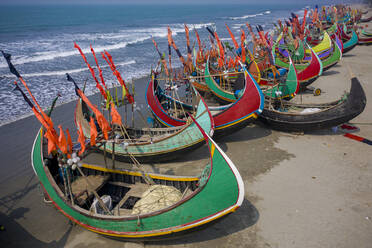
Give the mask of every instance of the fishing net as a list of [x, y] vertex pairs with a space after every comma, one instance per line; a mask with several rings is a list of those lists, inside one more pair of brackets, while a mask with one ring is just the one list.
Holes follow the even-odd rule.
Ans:
[[167, 207], [172, 205], [181, 200], [182, 196], [181, 192], [173, 186], [159, 185], [152, 185], [143, 193], [141, 198], [134, 206], [132, 211], [132, 215], [136, 215], [143, 214], [156, 211]]

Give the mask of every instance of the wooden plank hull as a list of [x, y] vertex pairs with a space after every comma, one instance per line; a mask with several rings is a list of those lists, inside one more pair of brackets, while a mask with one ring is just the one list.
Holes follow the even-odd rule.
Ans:
[[[264, 98], [262, 92], [252, 76], [245, 70], [245, 87], [241, 96], [233, 103], [227, 105], [214, 108], [209, 107], [210, 110], [218, 110], [216, 114], [212, 114], [214, 123], [214, 137], [216, 137], [230, 134], [239, 130], [244, 127], [257, 118], [257, 117], [261, 112], [263, 108]], [[160, 104], [148, 104], [152, 112], [160, 122], [167, 126], [171, 124], [174, 118], [169, 115], [166, 110], [164, 110]], [[149, 85], [148, 90], [146, 95], [148, 103], [156, 101], [154, 91], [150, 91], [154, 86]], [[181, 119], [176, 120], [182, 123], [186, 121]], [[155, 84], [151, 80], [148, 84]]]
[[[97, 149], [101, 152], [106, 151], [107, 156], [112, 157], [112, 153], [114, 153], [115, 160], [131, 162], [131, 156], [134, 156], [139, 162], [154, 162], [170, 160], [183, 155], [183, 153], [193, 150], [204, 144], [204, 140], [195, 123], [186, 123], [176, 128], [161, 129], [153, 128], [151, 129], [151, 133], [158, 133], [159, 139], [156, 135], [151, 141], [146, 140], [144, 141], [133, 139], [132, 141], [128, 140], [128, 145], [124, 146], [120, 144], [115, 144], [112, 142], [106, 142], [106, 146], [101, 146]], [[207, 106], [203, 100], [200, 100], [195, 116], [205, 130], [208, 134], [213, 134], [214, 124], [213, 119], [210, 112], [208, 111]], [[88, 120], [83, 116], [85, 116], [81, 101], [79, 101], [75, 115], [76, 121], [82, 124], [84, 135], [88, 138], [90, 138], [90, 126]]]
[[329, 57], [323, 60], [322, 59], [323, 71], [330, 69], [333, 66], [337, 64], [341, 59], [342, 58], [342, 54], [341, 50], [335, 41], [333, 41], [333, 45], [331, 49], [331, 53]]
[[[353, 78], [351, 84], [351, 89], [349, 94], [346, 99], [342, 99], [333, 103], [327, 104], [323, 104], [324, 108], [320, 105], [316, 106], [323, 110], [316, 112], [303, 114], [295, 113], [282, 112], [265, 108], [263, 112], [259, 117], [260, 120], [268, 125], [272, 128], [282, 131], [293, 132], [298, 132], [309, 131], [333, 127], [348, 121], [354, 118], [364, 111], [366, 103], [366, 97], [363, 89], [357, 78]], [[314, 107], [314, 105], [308, 104], [296, 104], [295, 107], [309, 108]], [[327, 105], [333, 105], [330, 107]]]
[[[304, 89], [313, 82], [316, 78], [322, 74], [323, 70], [322, 63], [320, 59], [315, 52], [311, 49], [310, 48], [311, 56], [311, 60], [305, 64], [296, 64], [294, 65], [297, 71], [297, 77], [300, 84], [300, 90]], [[275, 58], [275, 65], [282, 68], [289, 68], [289, 62], [285, 61], [277, 55]]]
[[368, 45], [372, 44], [372, 37], [359, 36], [358, 39], [358, 44], [361, 45]]
[[290, 64], [289, 69], [286, 75], [286, 79], [285, 83], [279, 83], [276, 85], [268, 88], [264, 93], [265, 96], [278, 99], [290, 99], [292, 98], [298, 93], [300, 86], [297, 76], [297, 74], [296, 70], [292, 61], [292, 59], [290, 59]]
[[[42, 129], [36, 136], [31, 155], [33, 168], [47, 196], [52, 202], [55, 207], [64, 215], [73, 222], [90, 231], [110, 237], [128, 240], [154, 240], [167, 238], [197, 229], [206, 224], [208, 224], [233, 212], [242, 204], [244, 197], [244, 186], [243, 181], [238, 171], [233, 163], [211, 138], [207, 134], [203, 133], [210, 149], [210, 165], [206, 167], [202, 174], [203, 181], [199, 181], [197, 188], [189, 196], [185, 197], [175, 204], [163, 209], [145, 214], [135, 215], [121, 216], [92, 213], [78, 206], [73, 204], [66, 198], [61, 190], [54, 180], [44, 160], [43, 142]], [[163, 175], [162, 180], [174, 181], [177, 180], [195, 180], [195, 178], [179, 177]], [[125, 170], [120, 172], [125, 174]]]
[[[45, 192], [47, 197], [59, 211], [71, 221], [90, 231], [109, 237], [127, 240], [153, 240], [169, 238], [178, 235], [195, 230], [204, 225], [209, 224], [235, 211], [242, 204], [244, 197], [244, 186], [243, 181], [237, 169], [233, 163], [215, 142], [203, 131], [202, 131], [209, 148], [210, 154], [210, 164], [206, 166], [198, 183], [192, 185], [197, 185], [197, 188], [190, 194], [171, 206], [152, 212], [144, 214], [134, 215], [129, 214], [124, 216], [93, 213], [75, 204], [72, 204], [69, 197], [66, 197], [62, 190], [57, 184], [44, 158], [43, 132], [40, 130], [35, 139], [31, 154], [33, 168]], [[196, 178], [180, 177], [164, 175], [153, 180], [160, 184], [171, 181], [192, 181]], [[130, 174], [130, 172], [120, 171], [109, 171], [104, 173], [119, 173], [125, 175]], [[149, 173], [149, 177], [155, 177]]]
[[346, 38], [344, 43], [343, 44], [343, 53], [345, 53], [353, 49], [358, 43], [358, 36], [354, 30], [352, 30], [352, 34], [353, 35], [349, 36], [344, 33], [344, 37]]
[[237, 98], [234, 94], [234, 93], [224, 89], [214, 80], [213, 76], [211, 76], [210, 71], [210, 67], [209, 58], [206, 63], [205, 72], [205, 82], [207, 86], [208, 86], [210, 90], [216, 98], [216, 100], [220, 102], [222, 104], [226, 104], [234, 102], [238, 99]]

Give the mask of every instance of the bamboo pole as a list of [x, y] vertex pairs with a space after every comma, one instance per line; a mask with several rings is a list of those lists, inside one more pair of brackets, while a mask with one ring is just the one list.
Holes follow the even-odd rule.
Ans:
[[[140, 164], [136, 158], [129, 152], [128, 153], [129, 157], [130, 157], [134, 164], [140, 172], [142, 175], [142, 176], [147, 183], [151, 185], [155, 184], [153, 180], [149, 177], [146, 174], [139, 166], [140, 166]], [[125, 127], [122, 127], [124, 132], [125, 132], [128, 137], [129, 140], [131, 140], [129, 135], [128, 132], [127, 132]]]
[[112, 166], [114, 170], [115, 168], [115, 139], [112, 143]]
[[108, 168], [107, 164], [107, 160], [106, 155], [107, 155], [106, 146], [106, 141], [104, 141], [104, 159], [105, 167]]
[[73, 206], [74, 204], [74, 200], [72, 192], [71, 183], [69, 170], [66, 168], [67, 180], [69, 193], [70, 195], [70, 199]]
[[59, 167], [61, 168], [62, 172], [62, 177], [65, 191], [65, 195], [67, 198], [67, 194], [68, 190], [66, 181], [65, 176], [65, 170], [64, 166]]

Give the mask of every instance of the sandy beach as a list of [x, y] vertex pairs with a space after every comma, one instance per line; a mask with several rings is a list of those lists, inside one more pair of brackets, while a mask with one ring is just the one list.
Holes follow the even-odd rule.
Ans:
[[[342, 131], [329, 129], [303, 134], [292, 134], [274, 131], [260, 124], [252, 124], [239, 132], [219, 140], [218, 143], [239, 169], [245, 184], [245, 201], [239, 210], [211, 226], [182, 238], [168, 241], [137, 243], [123, 242], [109, 239], [70, 224], [68, 220], [53, 207], [43, 202], [42, 192], [30, 164], [30, 150], [37, 131], [40, 125], [34, 116], [26, 118], [0, 127], [1, 156], [0, 187], [0, 224], [5, 225], [5, 230], [0, 232], [0, 247], [71, 247], [76, 248], [91, 247], [214, 247], [337, 247], [341, 248], [354, 247], [372, 247], [372, 146], [344, 137]], [[354, 134], [372, 140], [372, 68], [370, 62], [372, 58], [372, 46], [358, 46], [343, 56], [342, 60], [316, 80], [312, 86], [322, 88], [322, 96], [315, 97], [310, 93], [305, 93], [302, 97], [304, 102], [309, 101], [326, 102], [339, 99], [345, 91], [350, 90], [350, 71], [360, 80], [367, 97], [367, 105], [363, 113], [350, 122], [360, 129]], [[57, 107], [53, 115], [54, 121], [71, 130], [75, 130], [73, 122], [74, 101]], [[167, 165], [181, 172], [186, 169], [188, 159], [176, 161]], [[195, 160], [203, 160], [204, 147], [190, 155]], [[145, 85], [148, 79], [144, 78], [136, 81], [136, 85]], [[177, 169], [177, 165], [185, 166]]]

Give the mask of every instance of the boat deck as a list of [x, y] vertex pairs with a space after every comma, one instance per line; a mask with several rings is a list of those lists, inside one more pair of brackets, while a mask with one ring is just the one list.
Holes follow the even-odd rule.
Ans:
[[[142, 164], [140, 169], [148, 173], [167, 175], [175, 176], [190, 177], [198, 177], [201, 173], [209, 161], [208, 147], [204, 146], [198, 150], [191, 153], [187, 154], [187, 158], [181, 159], [167, 163], [155, 164], [156, 163], [148, 164]], [[123, 171], [125, 170], [134, 172], [138, 170], [133, 164], [119, 161], [113, 161], [110, 156], [105, 158], [102, 154], [97, 152], [88, 154], [82, 161], [84, 165], [100, 167], [104, 169], [116, 170]], [[191, 159], [192, 159], [188, 161], [185, 159]]]

